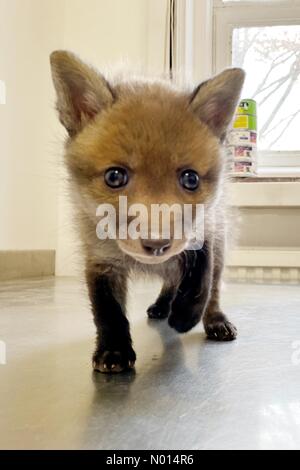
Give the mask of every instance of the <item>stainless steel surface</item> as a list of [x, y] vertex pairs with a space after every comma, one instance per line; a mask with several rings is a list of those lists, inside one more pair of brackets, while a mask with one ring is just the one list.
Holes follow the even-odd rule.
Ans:
[[300, 448], [300, 286], [229, 285], [223, 295], [226, 311], [239, 330], [238, 340], [231, 343], [215, 343], [206, 340], [201, 325], [183, 337], [170, 330], [165, 322], [148, 323], [145, 312], [158, 290], [158, 285], [146, 283], [135, 286], [129, 306], [134, 342], [138, 357], [135, 373], [110, 376], [92, 373], [90, 357], [93, 347], [94, 329], [83, 285], [75, 279], [48, 279], [0, 284], [0, 340], [7, 344], [7, 365], [0, 365], [0, 448], [37, 449], [69, 448], [76, 449], [241, 449]]

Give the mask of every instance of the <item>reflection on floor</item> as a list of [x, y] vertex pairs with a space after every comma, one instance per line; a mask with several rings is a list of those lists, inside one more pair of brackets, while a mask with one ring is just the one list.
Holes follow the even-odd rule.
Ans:
[[39, 449], [235, 449], [300, 448], [300, 286], [229, 285], [224, 292], [223, 303], [230, 318], [240, 330], [238, 340], [231, 343], [215, 343], [206, 340], [201, 325], [182, 337], [172, 331], [165, 322], [148, 322], [144, 311], [154, 298], [159, 286], [154, 284], [137, 284], [128, 303], [135, 347], [138, 357], [135, 373], [109, 376], [92, 373], [90, 359], [93, 347], [94, 329], [83, 284], [77, 280], [60, 278], [0, 284], [0, 360], [4, 361], [4, 350], [6, 346], [6, 365], [0, 365], [0, 448]]

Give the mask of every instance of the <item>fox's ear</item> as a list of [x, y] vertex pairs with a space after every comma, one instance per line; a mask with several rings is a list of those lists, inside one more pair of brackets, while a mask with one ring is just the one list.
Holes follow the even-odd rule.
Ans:
[[103, 76], [77, 58], [74, 54], [64, 51], [56, 51], [51, 54], [50, 59], [53, 80], [57, 95], [57, 108], [61, 122], [67, 130], [70, 136], [74, 136], [92, 119], [103, 109], [111, 105], [114, 99], [114, 95], [110, 86]]
[[190, 105], [194, 111], [203, 122], [207, 124], [217, 137], [222, 141], [225, 136], [227, 128], [232, 119], [238, 103], [245, 77], [244, 70], [237, 68], [232, 68], [224, 71], [215, 77], [199, 85], [194, 91], [190, 99]]

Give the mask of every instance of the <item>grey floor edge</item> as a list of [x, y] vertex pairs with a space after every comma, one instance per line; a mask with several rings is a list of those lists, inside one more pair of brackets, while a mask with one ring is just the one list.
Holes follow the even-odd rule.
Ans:
[[135, 348], [138, 356], [135, 373], [107, 376], [91, 372], [91, 359], [95, 333], [84, 286], [78, 279], [53, 278], [0, 283], [0, 388], [0, 449], [7, 449], [245, 449], [300, 449], [300, 286], [228, 284], [223, 293], [223, 307], [239, 331], [238, 339], [230, 343], [216, 343], [206, 340], [201, 324], [186, 335], [178, 335], [169, 328], [166, 322], [148, 322], [145, 312], [159, 290], [157, 283], [138, 283], [130, 290], [129, 311]]

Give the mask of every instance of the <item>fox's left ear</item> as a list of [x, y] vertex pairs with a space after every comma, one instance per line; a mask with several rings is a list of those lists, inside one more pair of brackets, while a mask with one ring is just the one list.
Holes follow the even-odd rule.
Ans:
[[61, 122], [67, 130], [70, 136], [76, 135], [92, 119], [101, 111], [112, 104], [114, 100], [114, 95], [112, 90], [105, 78], [91, 67], [82, 62], [78, 57], [71, 53], [66, 51], [56, 51], [51, 54], [50, 58], [53, 80], [57, 95], [57, 108]]
[[204, 123], [208, 125], [215, 135], [222, 141], [225, 137], [226, 131], [232, 119], [238, 103], [245, 78], [245, 73], [242, 69], [234, 68], [225, 70], [225, 71], [213, 78], [199, 85], [194, 91], [190, 99], [190, 105], [193, 110]]

